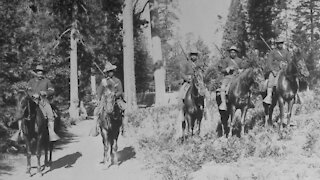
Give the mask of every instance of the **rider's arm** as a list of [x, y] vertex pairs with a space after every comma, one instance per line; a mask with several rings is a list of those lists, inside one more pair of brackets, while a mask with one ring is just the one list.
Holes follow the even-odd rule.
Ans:
[[102, 85], [102, 81], [99, 86], [98, 86], [96, 91], [97, 99], [98, 100], [100, 100], [101, 97], [104, 89], [104, 86]]
[[53, 85], [50, 80], [47, 80], [47, 90], [45, 91], [47, 95], [48, 96], [49, 96], [53, 95], [55, 90], [53, 86]]
[[116, 83], [115, 87], [116, 89], [116, 95], [115, 93], [116, 97], [121, 97], [123, 93], [123, 89], [122, 84], [120, 80], [119, 79]]
[[180, 66], [180, 74], [183, 80], [188, 81], [186, 82], [190, 82], [190, 79], [188, 75], [186, 75], [186, 73], [187, 69], [186, 64], [182, 63]]

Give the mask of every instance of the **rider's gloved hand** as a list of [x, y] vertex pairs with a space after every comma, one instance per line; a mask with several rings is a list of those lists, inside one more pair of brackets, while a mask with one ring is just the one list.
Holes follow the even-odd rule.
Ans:
[[41, 96], [37, 93], [36, 93], [31, 96], [36, 99], [37, 99]]
[[188, 82], [191, 83], [192, 79], [192, 77], [193, 76], [189, 75], [187, 77]]
[[47, 94], [47, 92], [45, 91], [40, 91], [40, 95], [42, 96], [46, 96]]

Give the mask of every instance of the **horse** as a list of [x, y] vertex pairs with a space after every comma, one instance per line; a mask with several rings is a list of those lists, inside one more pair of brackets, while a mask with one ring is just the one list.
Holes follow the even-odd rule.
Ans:
[[193, 136], [193, 132], [195, 123], [196, 121], [198, 125], [198, 129], [197, 133], [199, 136], [201, 127], [201, 121], [203, 116], [204, 108], [204, 102], [205, 88], [203, 80], [203, 75], [200, 68], [199, 70], [195, 70], [195, 72], [193, 76], [191, 81], [191, 85], [187, 91], [187, 92], [183, 101], [183, 109], [184, 119], [182, 123], [182, 139], [184, 142], [186, 138], [185, 131], [187, 125], [188, 127], [188, 131], [189, 133], [191, 129], [191, 136]]
[[99, 127], [100, 127], [101, 134], [103, 142], [104, 148], [104, 156], [102, 163], [105, 164], [109, 162], [110, 162], [109, 166], [116, 162], [119, 158], [115, 157], [118, 147], [117, 143], [120, 131], [120, 128], [122, 124], [122, 118], [123, 118], [121, 110], [119, 106], [117, 105], [115, 95], [110, 89], [106, 88], [104, 91], [101, 102], [103, 103], [103, 107], [102, 111], [99, 115], [100, 123]]
[[[221, 119], [220, 126], [222, 130], [221, 137], [224, 133], [228, 137], [232, 137], [232, 132], [235, 121], [235, 113], [237, 109], [241, 109], [241, 135], [244, 135], [244, 126], [246, 114], [249, 107], [249, 103], [251, 98], [252, 92], [252, 88], [257, 87], [260, 80], [260, 68], [248, 68], [240, 73], [238, 76], [231, 80], [229, 89], [227, 93], [227, 110], [225, 111], [219, 110], [220, 115]], [[216, 94], [216, 99], [218, 106], [221, 104], [221, 98], [218, 90]]]
[[[52, 163], [52, 158], [53, 142], [50, 142], [49, 140], [48, 121], [43, 114], [40, 108], [36, 102], [31, 97], [26, 90], [18, 90], [15, 96], [16, 102], [16, 110], [14, 120], [11, 124], [20, 120], [21, 120], [21, 127], [23, 134], [23, 138], [26, 145], [27, 157], [27, 168], [26, 173], [31, 176], [31, 166], [32, 144], [34, 138], [36, 142], [37, 169], [37, 173], [42, 176], [40, 159], [41, 155], [41, 151], [44, 149], [45, 154], [44, 165], [48, 166]], [[49, 152], [49, 160], [48, 157], [48, 150]]]
[[[272, 116], [274, 108], [278, 102], [279, 103], [280, 115], [280, 121], [279, 128], [281, 132], [283, 129], [284, 109], [285, 104], [287, 104], [287, 111], [286, 116], [287, 120], [287, 125], [290, 125], [290, 122], [292, 111], [293, 106], [298, 89], [298, 83], [295, 79], [300, 75], [305, 76], [305, 77], [309, 76], [309, 72], [307, 69], [306, 64], [304, 60], [301, 55], [299, 50], [293, 58], [288, 64], [286, 68], [280, 71], [278, 75], [278, 80], [276, 84], [273, 88], [272, 101], [271, 105], [263, 103], [265, 115], [265, 127], [266, 127], [272, 124]], [[265, 98], [267, 94], [267, 91], [262, 92], [262, 97]]]

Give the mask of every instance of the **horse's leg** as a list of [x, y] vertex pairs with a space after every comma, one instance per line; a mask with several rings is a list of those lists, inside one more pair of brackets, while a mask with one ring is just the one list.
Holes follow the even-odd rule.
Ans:
[[231, 105], [230, 112], [230, 120], [227, 122], [229, 122], [228, 127], [229, 125], [229, 133], [228, 137], [231, 137], [232, 135], [232, 131], [234, 123], [235, 115], [235, 113], [236, 109], [234, 105]]
[[49, 159], [49, 165], [51, 165], [52, 161], [52, 154], [54, 142], [49, 142], [49, 150], [50, 154]]
[[48, 164], [48, 156], [49, 146], [49, 142], [45, 142], [44, 145], [44, 154], [45, 152], [44, 157], [44, 165], [47, 166], [48, 166], [49, 162]]
[[102, 163], [105, 164], [108, 160], [108, 152], [107, 154], [108, 150], [108, 146], [107, 133], [105, 129], [102, 129], [101, 132], [102, 139], [103, 143], [104, 157]]
[[111, 166], [114, 162], [114, 157], [113, 150], [114, 140], [111, 134], [112, 133], [108, 134], [109, 135], [108, 138], [109, 150], [110, 164]]
[[200, 118], [197, 120], [198, 124], [198, 128], [197, 135], [200, 135], [201, 127], [201, 122], [202, 118]]
[[190, 116], [189, 120], [189, 124], [191, 124], [191, 136], [195, 135], [194, 134], [194, 129], [196, 118], [197, 117], [192, 117]]
[[279, 130], [282, 131], [283, 129], [283, 125], [284, 111], [284, 102], [283, 98], [279, 96], [278, 100], [279, 104], [280, 114], [280, 119]]
[[265, 116], [264, 118], [265, 122], [265, 127], [268, 127], [270, 124], [269, 120], [270, 114], [269, 113], [271, 105], [269, 105], [265, 103], [263, 103]]
[[241, 136], [244, 136], [244, 133], [245, 119], [248, 108], [248, 106], [246, 106], [242, 108], [241, 113]]
[[185, 118], [182, 122], [182, 141], [185, 141], [185, 133], [186, 125], [186, 121]]
[[41, 156], [41, 145], [42, 137], [44, 137], [40, 134], [37, 139], [37, 143], [36, 141], [37, 145], [36, 149], [37, 163], [37, 173], [42, 176], [41, 168], [41, 164], [40, 160]]
[[24, 132], [24, 137], [26, 145], [26, 149], [27, 153], [26, 152], [27, 160], [27, 166], [26, 173], [30, 175], [31, 177], [31, 147], [30, 138], [25, 135], [25, 134]]
[[288, 102], [288, 106], [287, 121], [287, 127], [290, 127], [291, 116], [292, 114], [292, 110], [294, 102], [294, 99], [292, 99]]

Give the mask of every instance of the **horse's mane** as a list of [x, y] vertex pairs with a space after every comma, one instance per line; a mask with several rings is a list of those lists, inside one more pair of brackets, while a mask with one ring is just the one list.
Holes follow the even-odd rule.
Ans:
[[238, 77], [235, 78], [235, 82], [241, 82], [242, 85], [249, 85], [252, 81], [253, 76], [251, 76], [252, 71], [253, 73], [253, 68], [248, 68], [246, 69], [242, 72], [240, 73]]

